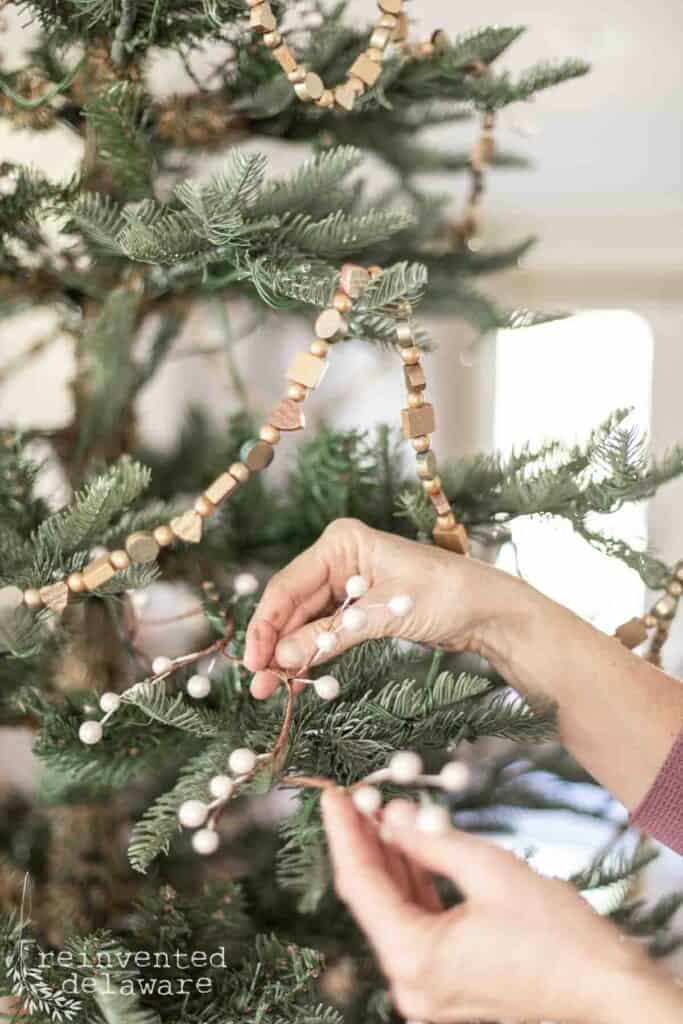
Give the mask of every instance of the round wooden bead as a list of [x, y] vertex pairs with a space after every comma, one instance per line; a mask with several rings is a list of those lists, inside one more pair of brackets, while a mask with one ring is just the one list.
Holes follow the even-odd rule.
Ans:
[[303, 82], [305, 79], [307, 73], [305, 68], [301, 67], [297, 67], [288, 73], [288, 78], [291, 83], [295, 85]]
[[343, 314], [348, 314], [351, 310], [353, 305], [352, 300], [347, 294], [342, 291], [336, 291], [332, 300], [332, 305], [334, 309]]
[[324, 84], [318, 75], [312, 72], [306, 72], [303, 79], [304, 80], [294, 83], [294, 88], [297, 95], [303, 102], [309, 102], [320, 99], [324, 91]]
[[647, 629], [651, 629], [657, 626], [658, 621], [656, 616], [648, 612], [644, 617], [643, 621]]
[[424, 480], [436, 477], [437, 465], [436, 457], [433, 451], [427, 451], [417, 455], [416, 464], [418, 477]]
[[262, 440], [248, 440], [242, 446], [240, 450], [240, 457], [250, 471], [260, 471], [264, 469], [271, 463], [274, 456], [273, 446]]
[[321, 313], [318, 317], [315, 324], [315, 333], [319, 339], [330, 340], [335, 340], [344, 336], [347, 332], [347, 325], [345, 320], [341, 313], [335, 308], [328, 308]]
[[633, 618], [619, 627], [616, 631], [615, 635], [625, 647], [632, 650], [641, 645], [647, 638], [647, 630], [642, 619], [638, 618]]
[[126, 551], [134, 563], [139, 564], [146, 564], [155, 561], [159, 552], [159, 544], [152, 534], [144, 531], [138, 531], [129, 535], [125, 543]]
[[424, 395], [422, 391], [413, 391], [408, 394], [408, 405], [412, 408], [418, 408], [422, 406], [425, 402]]
[[236, 462], [231, 464], [228, 471], [239, 483], [243, 484], [247, 482], [250, 476], [250, 468], [242, 462]]
[[429, 495], [438, 493], [441, 489], [441, 479], [437, 476], [430, 479], [425, 479], [422, 484], [424, 491]]
[[264, 43], [268, 49], [276, 49], [282, 42], [282, 35], [277, 31], [273, 31], [265, 34], [263, 38]]
[[206, 518], [212, 515], [216, 510], [216, 505], [204, 495], [197, 498], [194, 504], [194, 509], [202, 518]]
[[84, 578], [82, 572], [73, 572], [67, 579], [67, 586], [72, 593], [82, 593], [86, 588]]
[[401, 357], [404, 363], [408, 365], [414, 365], [418, 363], [420, 359], [420, 350], [414, 346], [408, 346], [401, 349]]
[[30, 609], [35, 610], [41, 608], [43, 604], [43, 600], [38, 589], [30, 588], [25, 591], [23, 595], [24, 604]]
[[281, 435], [279, 429], [267, 423], [266, 425], [262, 426], [259, 432], [260, 439], [272, 445], [278, 444]]
[[677, 601], [670, 595], [664, 595], [655, 605], [655, 613], [659, 618], [666, 619], [673, 617], [676, 610]]
[[310, 353], [319, 358], [324, 358], [328, 355], [329, 348], [328, 342], [321, 339], [316, 339], [310, 346]]
[[315, 101], [317, 105], [323, 108], [331, 108], [334, 104], [334, 92], [330, 89], [324, 89], [320, 97]]
[[126, 551], [118, 549], [120, 550], [115, 550], [110, 554], [109, 559], [112, 566], [118, 571], [127, 569], [130, 565], [130, 558]]
[[161, 547], [165, 547], [169, 546], [173, 543], [175, 538], [172, 530], [166, 523], [155, 528], [153, 532], [153, 536], [155, 540]]
[[667, 589], [669, 594], [675, 597], [680, 597], [683, 593], [683, 583], [676, 579], [674, 579], [668, 584]]
[[427, 453], [430, 449], [431, 442], [428, 435], [420, 435], [412, 439], [412, 444], [416, 452], [421, 453]]
[[288, 398], [298, 402], [302, 401], [306, 398], [307, 390], [305, 386], [297, 383], [292, 382], [288, 386], [287, 392]]

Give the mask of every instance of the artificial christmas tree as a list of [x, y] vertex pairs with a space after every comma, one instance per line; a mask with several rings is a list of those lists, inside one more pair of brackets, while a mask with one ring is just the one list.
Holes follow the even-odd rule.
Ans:
[[[660, 646], [678, 596], [670, 570], [650, 555], [596, 532], [590, 517], [646, 497], [683, 470], [683, 451], [652, 461], [617, 412], [581, 446], [548, 445], [508, 457], [476, 456], [437, 468], [429, 439], [435, 424], [421, 357], [430, 340], [412, 317], [416, 301], [468, 318], [479, 330], [533, 323], [541, 314], [509, 315], [472, 284], [478, 275], [515, 263], [529, 243], [489, 252], [477, 245], [486, 170], [515, 160], [493, 150], [494, 115], [503, 107], [585, 71], [580, 61], [538, 66], [515, 80], [493, 64], [520, 33], [518, 28], [487, 29], [450, 41], [441, 34], [414, 41], [400, 0], [381, 0], [375, 26], [357, 26], [342, 6], [298, 8], [290, 25], [283, 3], [76, 0], [20, 4], [41, 26], [26, 66], [1, 74], [2, 114], [23, 131], [65, 124], [83, 142], [82, 170], [70, 181], [54, 181], [25, 167], [4, 163], [0, 207], [0, 302], [7, 318], [28, 307], [50, 307], [73, 344], [72, 417], [58, 430], [17, 432], [4, 423], [0, 448], [0, 714], [3, 725], [29, 725], [45, 770], [34, 803], [12, 792], [2, 795], [0, 977], [21, 1019], [61, 1021], [378, 1021], [395, 1019], [382, 980], [360, 936], [333, 896], [318, 810], [318, 783], [328, 778], [353, 787], [368, 809], [377, 796], [357, 784], [369, 776], [394, 785], [439, 786], [427, 827], [436, 827], [446, 809], [463, 828], [506, 828], [510, 808], [575, 808], [569, 783], [590, 782], [553, 743], [553, 713], [513, 698], [489, 668], [447, 654], [376, 641], [338, 658], [324, 675], [311, 664], [313, 684], [297, 697], [291, 678], [267, 705], [255, 704], [241, 659], [245, 629], [261, 584], [271, 570], [313, 542], [328, 523], [344, 515], [445, 546], [462, 558], [471, 536], [494, 537], [517, 515], [563, 515], [592, 543], [623, 560], [671, 599], [622, 636], [630, 644], [652, 628]], [[152, 451], [137, 426], [138, 395], [163, 364], [195, 309], [240, 298], [287, 312], [314, 311], [315, 336], [288, 369], [286, 390], [261, 427], [248, 403], [218, 431], [201, 410], [192, 410], [172, 452]], [[325, 430], [301, 443], [286, 483], [275, 488], [266, 471], [282, 435], [304, 429], [303, 399], [323, 403], [326, 362], [344, 363], [344, 340], [353, 337], [396, 347], [408, 391], [402, 426], [416, 453], [417, 476], [406, 471], [397, 437], [388, 426], [371, 433]], [[141, 593], [159, 576], [188, 583], [197, 595], [193, 614], [200, 641], [178, 657], [155, 657], [140, 643]], [[628, 900], [628, 880], [647, 856], [640, 851], [575, 878], [584, 888], [615, 885], [614, 915], [662, 956], [671, 948], [672, 899], [649, 911]], [[248, 136], [308, 143], [314, 154], [287, 178], [267, 178], [265, 158], [233, 147]], [[180, 56], [195, 84], [192, 94], [156, 100], [147, 83], [148, 64], [160, 50]], [[45, 442], [72, 490], [69, 503], [55, 511], [39, 495], [35, 440]], [[482, 122], [470, 154], [443, 152], [425, 142], [425, 129], [474, 117]], [[422, 189], [420, 174], [436, 171], [469, 176], [464, 212]], [[387, 193], [370, 195], [356, 174], [364, 152], [381, 159], [395, 179]], [[225, 149], [225, 171], [199, 184], [201, 153]], [[477, 739], [513, 740], [478, 757]], [[404, 614], [411, 595], [396, 593], [392, 613]], [[419, 750], [428, 767], [425, 775], [407, 752]], [[268, 793], [300, 794], [285, 804]], [[539, 772], [557, 785], [539, 789]]]

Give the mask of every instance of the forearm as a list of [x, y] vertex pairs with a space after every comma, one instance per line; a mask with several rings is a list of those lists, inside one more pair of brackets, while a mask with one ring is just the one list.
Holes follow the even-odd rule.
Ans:
[[587, 769], [630, 809], [634, 809], [649, 790], [683, 725], [683, 686], [567, 610], [520, 581], [511, 579], [505, 588], [505, 606], [483, 624], [480, 649], [509, 683], [525, 694], [542, 695], [557, 702], [562, 742]]
[[677, 982], [653, 965], [645, 971], [632, 976], [628, 976], [605, 987], [599, 1024], [641, 1024], [645, 1018], [649, 1024], [679, 1024], [683, 1017], [683, 990]]

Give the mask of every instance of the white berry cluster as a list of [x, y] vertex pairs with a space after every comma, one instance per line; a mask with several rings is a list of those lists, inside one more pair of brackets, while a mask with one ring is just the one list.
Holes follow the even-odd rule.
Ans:
[[214, 776], [208, 783], [209, 792], [213, 800], [208, 803], [199, 799], [188, 799], [181, 804], [178, 811], [178, 818], [181, 825], [189, 829], [196, 829], [192, 842], [195, 852], [204, 855], [214, 854], [219, 845], [219, 836], [215, 828], [215, 823], [209, 817], [211, 812], [231, 798], [237, 784], [244, 781], [256, 768], [258, 760], [257, 755], [248, 748], [237, 748], [231, 754], [227, 764], [232, 775], [222, 774]]
[[[393, 755], [387, 768], [377, 771], [367, 778], [364, 783], [352, 790], [352, 799], [358, 811], [370, 817], [375, 816], [382, 806], [382, 794], [377, 785], [391, 782], [395, 785], [429, 787], [452, 793], [459, 793], [466, 789], [470, 780], [469, 770], [464, 763], [453, 761], [444, 765], [439, 773], [434, 775], [425, 774], [421, 758], [417, 753], [410, 751], [399, 751]], [[433, 835], [442, 834], [450, 828], [450, 818], [447, 808], [431, 802], [422, 804], [418, 810], [415, 825], [420, 832]]]

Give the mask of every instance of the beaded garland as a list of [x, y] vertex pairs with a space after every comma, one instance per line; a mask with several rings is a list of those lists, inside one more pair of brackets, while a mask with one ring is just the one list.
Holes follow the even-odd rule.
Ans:
[[[14, 586], [0, 587], [0, 613], [10, 614], [21, 606], [36, 611], [46, 606], [57, 613], [63, 612], [71, 596], [95, 591], [132, 564], [154, 563], [162, 550], [180, 541], [193, 544], [201, 541], [204, 523], [248, 481], [252, 473], [260, 472], [270, 464], [282, 433], [298, 431], [306, 425], [302, 404], [310, 392], [320, 385], [328, 368], [327, 359], [330, 347], [348, 333], [347, 316], [371, 280], [382, 273], [379, 267], [365, 268], [354, 263], [341, 266], [336, 288], [329, 306], [319, 314], [315, 325], [316, 337], [308, 349], [296, 354], [287, 372], [287, 395], [274, 406], [257, 438], [245, 442], [240, 452], [240, 458], [219, 475], [196, 500], [193, 507], [150, 531], [135, 531], [127, 536], [122, 548], [113, 551], [101, 550], [82, 570], [71, 573], [67, 579], [24, 590]], [[438, 475], [430, 438], [435, 429], [434, 407], [425, 398], [426, 381], [409, 319], [410, 307], [406, 303], [402, 310], [404, 318], [397, 323], [397, 334], [407, 389], [407, 407], [402, 410], [403, 433], [416, 450], [418, 475], [433, 504], [437, 516], [433, 534], [434, 542], [441, 547], [463, 554], [468, 553], [468, 538], [464, 527], [456, 521]]]
[[646, 660], [660, 668], [662, 651], [670, 632], [671, 624], [676, 614], [683, 592], [683, 559], [676, 564], [671, 576], [666, 585], [665, 592], [653, 605], [645, 615], [631, 619], [623, 624], [616, 630], [615, 635], [623, 645], [632, 650], [642, 645], [648, 638], [649, 632], [653, 630], [649, 650], [646, 655]]
[[355, 59], [348, 71], [344, 82], [333, 88], [327, 88], [319, 76], [299, 64], [296, 58], [278, 30], [277, 21], [267, 0], [248, 0], [250, 27], [263, 35], [263, 41], [292, 84], [296, 95], [302, 102], [313, 103], [322, 108], [334, 107], [345, 112], [353, 110], [357, 98], [376, 82], [380, 74], [386, 50], [390, 43], [399, 43], [406, 39], [407, 32], [407, 21], [403, 8], [403, 0], [377, 0], [380, 15], [371, 33], [368, 48]]

